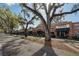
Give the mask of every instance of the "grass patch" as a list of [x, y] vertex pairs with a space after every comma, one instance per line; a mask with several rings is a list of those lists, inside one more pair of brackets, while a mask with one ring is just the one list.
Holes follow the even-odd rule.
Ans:
[[26, 36], [21, 36], [21, 39], [24, 39], [34, 41], [38, 41], [42, 38], [40, 37], [30, 36], [24, 37]]
[[21, 39], [25, 39], [25, 37], [23, 36], [21, 36]]
[[39, 37], [27, 36], [25, 39], [33, 41], [37, 41], [42, 38]]

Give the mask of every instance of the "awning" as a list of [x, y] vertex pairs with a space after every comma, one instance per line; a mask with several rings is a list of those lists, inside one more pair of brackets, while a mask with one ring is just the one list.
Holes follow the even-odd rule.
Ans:
[[56, 31], [65, 32], [63, 31], [67, 31], [71, 28], [59, 28], [61, 29], [56, 29]]

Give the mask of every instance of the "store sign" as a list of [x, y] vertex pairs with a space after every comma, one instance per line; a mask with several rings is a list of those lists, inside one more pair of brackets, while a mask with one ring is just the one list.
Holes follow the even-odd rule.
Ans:
[[56, 26], [56, 28], [69, 28], [70, 27], [68, 23], [67, 25]]

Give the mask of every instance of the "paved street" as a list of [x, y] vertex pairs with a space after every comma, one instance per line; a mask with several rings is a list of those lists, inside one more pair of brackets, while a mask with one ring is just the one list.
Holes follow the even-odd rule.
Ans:
[[71, 55], [72, 56], [79, 55], [79, 54], [74, 53], [63, 50], [55, 48], [56, 47], [49, 47], [42, 44], [40, 44], [26, 40], [20, 38], [20, 36], [13, 35], [13, 36], [8, 35], [1, 33], [0, 34], [0, 55], [4, 55], [4, 56], [8, 55], [9, 56], [13, 55], [18, 56], [70, 56]]

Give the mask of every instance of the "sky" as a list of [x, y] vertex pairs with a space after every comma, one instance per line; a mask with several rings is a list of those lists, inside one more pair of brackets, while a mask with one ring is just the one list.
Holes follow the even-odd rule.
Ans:
[[[76, 14], [71, 14], [66, 16], [65, 19], [66, 21], [79, 22], [79, 12]], [[72, 7], [73, 3], [69, 4], [67, 6], [67, 3], [64, 7], [65, 11], [69, 11]]]
[[[21, 8], [18, 4], [14, 4], [13, 2], [13, 4], [9, 3], [5, 4], [6, 3], [0, 3], [0, 7], [2, 7], [9, 6], [12, 12], [13, 12], [17, 14], [19, 14], [21, 12]], [[79, 11], [76, 15], [74, 14], [68, 15], [65, 17], [65, 21], [66, 21], [79, 22]], [[73, 4], [69, 3], [71, 4], [67, 4], [63, 7], [64, 9], [64, 11], [69, 11], [72, 7]], [[36, 21], [35, 20], [34, 25], [30, 25], [36, 27], [40, 22], [41, 21]], [[44, 14], [43, 11], [41, 12]], [[31, 5], [30, 6], [31, 8]], [[45, 17], [46, 16], [44, 16], [44, 17]]]

